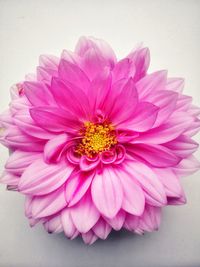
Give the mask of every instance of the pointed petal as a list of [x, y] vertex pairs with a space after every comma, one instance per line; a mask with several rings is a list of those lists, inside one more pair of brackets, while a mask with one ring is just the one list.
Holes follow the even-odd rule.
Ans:
[[101, 172], [103, 173], [97, 173], [94, 178], [91, 186], [92, 198], [97, 209], [104, 215], [109, 218], [113, 218], [117, 214], [120, 209], [122, 204], [123, 194], [121, 183], [119, 179], [111, 168], [106, 168]]
[[94, 225], [92, 229], [96, 236], [98, 236], [100, 238], [105, 240], [111, 231], [112, 227], [101, 218], [100, 218], [96, 224]]
[[167, 90], [171, 90], [176, 92], [181, 93], [184, 87], [184, 79], [182, 78], [168, 78], [167, 81], [166, 88]]
[[50, 233], [59, 233], [63, 231], [62, 223], [61, 222], [61, 218], [60, 214], [57, 215], [47, 220], [44, 224], [44, 226], [47, 232]]
[[90, 186], [91, 183], [94, 176], [94, 173], [92, 172], [84, 172], [78, 171], [80, 172], [74, 172], [67, 181], [66, 184], [66, 188], [65, 192], [66, 200], [68, 204], [69, 207], [75, 205], [85, 194]]
[[70, 209], [69, 208], [65, 208], [61, 213], [61, 220], [63, 227], [65, 235], [69, 238], [72, 238], [76, 231], [76, 228], [71, 218], [70, 211]]
[[87, 233], [83, 233], [82, 236], [84, 242], [89, 245], [93, 244], [98, 238], [94, 233], [92, 230], [88, 231]]
[[173, 169], [177, 175], [182, 176], [187, 176], [191, 174], [192, 174], [200, 169], [200, 162], [192, 155], [187, 158], [181, 160], [179, 164], [173, 168]]
[[120, 60], [115, 66], [112, 73], [113, 81], [113, 83], [121, 79], [126, 78], [134, 77], [136, 71], [135, 66], [128, 58], [123, 58], [125, 59]]
[[96, 223], [98, 221], [100, 214], [96, 208], [93, 203], [89, 191], [76, 205], [71, 208], [71, 217], [73, 221], [74, 225], [75, 225], [79, 232], [84, 233], [88, 232]]
[[67, 180], [71, 173], [73, 169], [73, 167], [65, 162], [64, 161], [58, 164], [51, 164], [51, 165], [44, 163], [43, 159], [39, 159], [30, 165], [24, 172], [21, 178], [20, 177], [19, 187], [19, 191], [25, 194], [40, 195], [44, 195], [49, 193], [57, 189], [58, 188]]
[[117, 231], [121, 229], [123, 225], [125, 220], [126, 214], [123, 210], [120, 210], [115, 217], [111, 218], [104, 217], [104, 218], [106, 221], [113, 229]]

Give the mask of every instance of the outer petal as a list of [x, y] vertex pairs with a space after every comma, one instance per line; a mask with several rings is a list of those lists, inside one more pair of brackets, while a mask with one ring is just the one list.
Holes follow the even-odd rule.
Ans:
[[50, 233], [59, 233], [63, 231], [63, 227], [61, 221], [61, 215], [59, 214], [53, 217], [48, 219], [44, 224], [44, 226], [47, 232]]
[[116, 173], [119, 178], [120, 178], [123, 188], [124, 195], [122, 205], [122, 207], [125, 211], [134, 215], [140, 216], [143, 213], [145, 201], [144, 194], [141, 188], [138, 184], [137, 181], [134, 181], [130, 174], [126, 173], [125, 170], [121, 169], [116, 169]]
[[114, 172], [112, 168], [111, 168], [106, 167], [103, 171], [102, 169], [102, 173], [97, 173], [94, 178], [91, 189], [92, 191], [92, 198], [94, 202], [94, 203], [100, 212], [104, 215], [109, 218], [112, 218], [117, 214], [121, 207], [123, 198], [123, 194], [121, 182]]
[[172, 116], [163, 124], [159, 127], [152, 129], [147, 132], [142, 134], [138, 137], [135, 138], [134, 142], [142, 143], [159, 144], [165, 143], [172, 140], [176, 138], [189, 128], [192, 123], [193, 123], [194, 119], [193, 117], [184, 112], [177, 112]]
[[76, 232], [77, 230], [73, 222], [70, 214], [70, 210], [69, 208], [65, 208], [61, 213], [61, 220], [63, 227], [65, 235], [69, 238], [72, 238]]
[[141, 99], [145, 98], [146, 97], [150, 94], [154, 94], [154, 92], [159, 90], [163, 90], [165, 87], [167, 76], [167, 72], [165, 71], [160, 71], [147, 75], [136, 83], [136, 87], [138, 91], [139, 97]]
[[160, 224], [161, 218], [161, 209], [157, 207], [154, 207], [147, 205], [143, 214], [140, 220], [139, 227], [140, 228], [145, 231], [152, 232], [150, 231], [158, 230]]
[[92, 230], [88, 231], [87, 233], [83, 233], [82, 236], [84, 242], [89, 245], [93, 244], [98, 238], [94, 233]]
[[42, 218], [48, 216], [50, 216], [58, 212], [64, 208], [65, 206], [66, 208], [66, 202], [64, 194], [64, 186], [63, 186], [58, 189], [54, 191], [53, 192], [43, 196], [35, 196], [33, 199], [31, 203], [30, 210], [32, 217], [37, 218]]
[[184, 87], [184, 79], [182, 78], [168, 78], [167, 81], [166, 88], [167, 90], [171, 90], [176, 92], [181, 93]]
[[33, 152], [28, 152], [17, 150], [10, 155], [5, 167], [7, 171], [8, 171], [15, 174], [20, 175], [24, 172], [27, 167], [35, 161], [42, 157], [42, 155], [41, 153]]
[[4, 172], [1, 176], [0, 179], [0, 183], [13, 186], [16, 187], [18, 184], [20, 177], [14, 174], [8, 172]]
[[131, 154], [140, 160], [141, 159], [145, 161], [149, 164], [156, 167], [165, 167], [174, 166], [178, 164], [181, 159], [182, 158], [177, 157], [171, 150], [161, 145], [155, 145], [139, 144], [135, 144], [131, 146], [129, 145], [127, 148], [127, 150], [129, 150]]
[[177, 175], [184, 176], [186, 176], [192, 174], [198, 170], [200, 169], [200, 162], [193, 156], [189, 156], [188, 158], [182, 159], [178, 165], [173, 168], [173, 169]]
[[71, 208], [71, 216], [74, 224], [78, 230], [79, 232], [84, 233], [88, 232], [96, 223], [98, 221], [100, 214], [94, 205], [91, 198], [90, 193], [89, 191], [81, 200], [81, 201]]
[[117, 231], [121, 229], [123, 225], [125, 220], [126, 214], [123, 210], [120, 210], [115, 217], [111, 218], [107, 218], [105, 216], [104, 218], [107, 222], [113, 229]]
[[100, 238], [105, 240], [111, 231], [112, 227], [101, 218], [100, 218], [96, 224], [94, 225], [92, 229], [96, 236], [98, 236]]
[[57, 164], [51, 164], [51, 165], [44, 163], [43, 159], [39, 159], [32, 164], [26, 169], [21, 178], [19, 184], [19, 189], [22, 193], [26, 194], [39, 195], [44, 195], [49, 193], [57, 189], [58, 188], [67, 180], [71, 173], [73, 169], [72, 165], [67, 165], [67, 163], [63, 161], [61, 163]]
[[146, 202], [153, 205], [157, 205], [161, 206], [166, 204], [166, 195], [162, 184], [159, 180], [156, 175], [150, 168], [140, 162], [128, 161], [124, 164], [124, 169], [126, 169], [130, 175], [132, 175], [134, 179], [136, 179], [143, 189], [145, 194]]
[[156, 120], [159, 108], [152, 104], [147, 102], [140, 102], [142, 103], [138, 103], [138, 105], [136, 111], [130, 119], [131, 120], [126, 121], [118, 126], [121, 128], [124, 128], [130, 130], [138, 132], [144, 132], [152, 128]]

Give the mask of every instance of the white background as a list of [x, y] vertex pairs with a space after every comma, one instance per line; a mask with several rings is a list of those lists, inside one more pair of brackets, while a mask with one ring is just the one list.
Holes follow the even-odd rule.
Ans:
[[[123, 1], [88, 0], [84, 1], [39, 0], [0, 0], [0, 112], [5, 109], [9, 101], [9, 86], [23, 79], [25, 73], [34, 71], [38, 61], [38, 56], [43, 53], [59, 55], [63, 48], [73, 49], [78, 38], [82, 35], [90, 35], [107, 40], [113, 47], [119, 58], [125, 56], [137, 43], [142, 41], [150, 48], [152, 61], [150, 71], [161, 69], [169, 69], [169, 75], [185, 77], [186, 81], [185, 93], [193, 96], [195, 104], [200, 104], [200, 55], [199, 51], [200, 41], [200, 1], [196, 0], [168, 1], [157, 0]], [[125, 232], [113, 233], [107, 241], [98, 241], [92, 246], [85, 246], [79, 238], [71, 242], [62, 235], [48, 235], [40, 225], [31, 230], [24, 215], [23, 206], [23, 196], [13, 192], [6, 192], [4, 186], [0, 186], [0, 267], [63, 267], [115, 267], [119, 266], [128, 267], [139, 266], [150, 267], [196, 267], [200, 265], [200, 173], [183, 179], [182, 183], [187, 194], [188, 204], [180, 207], [171, 206], [164, 209], [161, 227], [158, 232], [142, 236], [138, 236]], [[2, 169], [8, 154], [6, 149], [1, 146], [0, 168]]]

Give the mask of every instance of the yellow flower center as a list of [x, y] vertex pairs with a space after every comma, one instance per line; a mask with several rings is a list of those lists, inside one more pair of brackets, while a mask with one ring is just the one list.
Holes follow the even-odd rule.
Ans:
[[84, 128], [82, 132], [81, 130], [81, 134], [83, 134], [83, 137], [81, 141], [78, 145], [76, 149], [76, 152], [81, 155], [87, 155], [88, 157], [92, 157], [101, 152], [108, 150], [114, 145], [117, 143], [116, 135], [115, 134], [114, 127], [110, 124], [105, 123], [101, 124], [96, 124], [91, 122], [87, 122], [84, 124]]

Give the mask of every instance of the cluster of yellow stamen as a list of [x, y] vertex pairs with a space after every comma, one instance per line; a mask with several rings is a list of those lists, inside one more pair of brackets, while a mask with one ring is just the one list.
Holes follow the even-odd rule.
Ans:
[[105, 123], [101, 124], [96, 124], [91, 122], [87, 122], [84, 124], [84, 128], [81, 132], [82, 135], [83, 133], [83, 137], [81, 141], [78, 145], [76, 151], [78, 154], [83, 155], [87, 155], [88, 157], [92, 157], [101, 152], [108, 150], [114, 145], [117, 143], [116, 135], [115, 134], [114, 127], [110, 124]]

